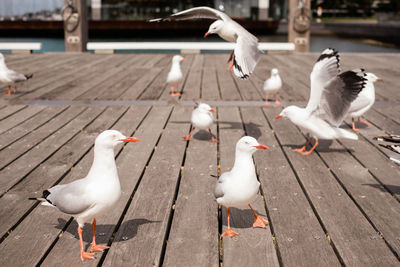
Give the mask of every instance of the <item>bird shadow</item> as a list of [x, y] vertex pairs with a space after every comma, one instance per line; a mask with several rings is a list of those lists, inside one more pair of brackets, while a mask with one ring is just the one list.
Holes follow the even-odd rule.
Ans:
[[[124, 229], [129, 229], [129, 231], [126, 231], [122, 234], [117, 234], [113, 242], [126, 241], [133, 238], [137, 235], [138, 229], [141, 225], [151, 223], [159, 223], [162, 221], [153, 221], [141, 218], [139, 219], [133, 219], [123, 222], [119, 228], [119, 230]], [[115, 224], [96, 224], [96, 243], [108, 243], [110, 237], [114, 231], [116, 226]], [[92, 225], [89, 223], [85, 223], [82, 236], [84, 242], [92, 243]], [[75, 237], [75, 239], [79, 240], [79, 236], [76, 230], [78, 226], [77, 222], [74, 219], [70, 226], [64, 231], [68, 232]], [[58, 229], [63, 229], [67, 221], [61, 218], [58, 218], [58, 224], [54, 227]]]
[[[254, 219], [254, 215], [250, 208], [245, 209], [231, 208], [230, 207], [231, 213], [230, 219], [231, 221], [231, 227], [244, 229], [245, 228], [252, 228], [253, 226]], [[255, 210], [258, 215], [259, 215], [265, 219], [267, 219], [265, 214], [260, 213], [258, 210]], [[223, 225], [227, 226], [227, 219], [223, 220]]]
[[223, 121], [219, 121], [220, 127], [220, 129], [228, 130], [230, 129], [234, 130], [239, 129], [243, 129], [243, 125], [248, 135], [253, 137], [257, 139], [262, 135], [261, 129], [259, 128], [263, 126], [252, 122], [242, 124], [241, 122], [235, 122]]
[[[211, 139], [210, 134], [208, 131], [202, 130], [198, 130], [200, 131], [194, 132], [196, 133], [192, 135], [192, 137], [198, 140], [207, 140], [207, 141]], [[215, 138], [217, 137], [213, 134], [211, 135]]]
[[400, 186], [395, 185], [391, 185], [371, 184], [361, 184], [364, 186], [369, 186], [378, 189], [383, 192], [387, 192], [388, 191], [393, 194], [398, 195], [400, 195]]

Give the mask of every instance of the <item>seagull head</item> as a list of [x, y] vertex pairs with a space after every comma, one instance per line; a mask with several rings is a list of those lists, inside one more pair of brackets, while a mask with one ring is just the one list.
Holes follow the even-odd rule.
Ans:
[[271, 71], [271, 75], [277, 75], [279, 72], [277, 68], [273, 68]]
[[211, 24], [209, 28], [208, 32], [205, 33], [204, 37], [207, 37], [208, 35], [218, 33], [222, 28], [224, 24], [225, 23], [221, 20], [217, 20]]
[[383, 81], [383, 79], [376, 76], [375, 74], [369, 72], [367, 73], [366, 74], [366, 78], [368, 82], [372, 82], [373, 83], [377, 81]]
[[291, 105], [293, 106], [289, 106], [282, 110], [281, 113], [274, 118], [276, 120], [282, 118], [288, 118], [292, 121], [298, 114], [302, 114], [303, 112], [301, 108]]
[[185, 61], [186, 59], [186, 58], [179, 55], [175, 55], [172, 59], [173, 62], [176, 63], [180, 63], [181, 61]]
[[269, 148], [265, 145], [261, 144], [260, 145], [256, 139], [250, 136], [245, 136], [240, 139], [239, 140], [236, 145], [236, 150], [239, 151], [251, 153], [251, 154], [258, 150], [259, 149], [266, 150]]
[[205, 113], [215, 112], [215, 110], [209, 106], [210, 105], [204, 103], [200, 103], [198, 106], [198, 108], [197, 108], [200, 112]]
[[107, 130], [102, 132], [102, 133], [98, 135], [95, 141], [95, 146], [100, 146], [104, 148], [113, 148], [117, 145], [126, 142], [136, 142], [141, 141], [137, 138], [133, 137], [128, 137], [124, 135], [118, 131], [114, 130]]

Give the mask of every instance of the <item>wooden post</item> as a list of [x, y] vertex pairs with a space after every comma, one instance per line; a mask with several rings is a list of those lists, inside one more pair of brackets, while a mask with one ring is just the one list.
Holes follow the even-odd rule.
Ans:
[[63, 15], [64, 24], [65, 46], [65, 52], [83, 52], [87, 51], [86, 47], [88, 40], [88, 32], [87, 7], [86, 0], [64, 0], [65, 5]]
[[[290, 0], [289, 5], [289, 21], [288, 38], [289, 42], [295, 43], [295, 52], [309, 52], [310, 40], [310, 31], [309, 27], [311, 23], [310, 0]], [[298, 9], [300, 1], [303, 1], [305, 9], [302, 10]]]

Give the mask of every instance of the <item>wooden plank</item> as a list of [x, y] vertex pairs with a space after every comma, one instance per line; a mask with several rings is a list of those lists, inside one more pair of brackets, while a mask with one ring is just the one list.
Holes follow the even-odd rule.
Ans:
[[[299, 183], [283, 150], [280, 143], [275, 139], [274, 133], [263, 117], [260, 109], [243, 108], [243, 115], [249, 134], [260, 137], [258, 138], [261, 143], [268, 145], [270, 149], [268, 159], [261, 153], [256, 153], [254, 156], [265, 199], [269, 212], [271, 226], [274, 232], [282, 263], [285, 266], [338, 266], [340, 264], [333, 250], [325, 236], [323, 229]], [[265, 111], [269, 114], [274, 114], [277, 112], [266, 107]], [[277, 178], [272, 180], [271, 176]], [[276, 132], [279, 130], [274, 128]]]
[[251, 81], [253, 79], [253, 75], [250, 75], [250, 78], [246, 80], [237, 79], [235, 75], [231, 73], [234, 83], [235, 81], [236, 86], [240, 92], [240, 94], [244, 100], [253, 101], [262, 101], [263, 98], [262, 87], [257, 89]]
[[390, 104], [383, 106], [375, 106], [374, 109], [380, 113], [383, 114], [395, 123], [394, 124], [400, 125], [400, 108], [398, 104], [396, 105], [388, 105]]
[[224, 64], [226, 59], [225, 59], [227, 55], [223, 54], [225, 55], [215, 55], [218, 59], [216, 67], [217, 73], [217, 79], [221, 94], [223, 100], [242, 100], [242, 99], [235, 84], [233, 80], [233, 78], [227, 69], [227, 64]]
[[[249, 208], [239, 209], [231, 208], [231, 215], [230, 219], [232, 229], [241, 235], [234, 237], [223, 237], [223, 264], [227, 266], [241, 266], [245, 265], [254, 266], [279, 266], [277, 255], [274, 246], [273, 240], [269, 226], [265, 229], [255, 228], [252, 227], [254, 218], [253, 214]], [[237, 108], [218, 108], [219, 119], [220, 147], [220, 158], [221, 174], [232, 169], [234, 160], [237, 141], [245, 134], [243, 127], [240, 113]], [[262, 196], [258, 196], [252, 205], [258, 214], [266, 219], [266, 212]], [[222, 232], [226, 231], [227, 227], [226, 208], [221, 209], [223, 221]]]
[[[21, 223], [1, 245], [6, 251], [15, 244], [23, 251], [29, 252], [29, 257], [19, 260], [19, 264], [24, 265], [37, 265], [55, 239], [60, 235], [60, 227], [65, 221], [69, 219], [69, 216], [62, 213], [56, 209], [39, 206], [33, 210], [31, 214]], [[103, 126], [110, 126], [114, 124], [126, 110], [126, 107], [114, 107], [106, 110], [98, 119], [100, 120], [95, 127], [89, 127], [84, 130], [89, 131], [84, 134], [90, 136], [89, 148], [93, 146], [93, 142], [95, 137], [99, 132], [104, 130]], [[88, 158], [89, 163], [83, 174], [79, 168], [82, 167], [82, 161], [75, 167], [78, 168], [69, 174], [78, 173], [80, 177], [84, 176], [89, 168], [93, 158], [93, 154], [87, 154], [85, 158]], [[78, 177], [70, 175], [64, 178], [63, 182], [68, 182], [73, 179], [75, 180]], [[56, 182], [49, 177], [47, 183], [51, 184]], [[36, 246], [32, 247], [30, 242], [26, 242], [26, 240], [33, 240], [32, 242], [36, 244]], [[58, 225], [54, 223], [54, 218], [58, 218]], [[12, 238], [16, 235], [21, 237], [21, 239]], [[79, 248], [76, 255], [76, 258], [79, 258]], [[10, 255], [14, 255], [15, 251], [10, 251]], [[10, 261], [10, 259], [4, 259], [4, 262]], [[34, 227], [34, 232], [30, 231]], [[64, 262], [67, 263], [64, 256]]]
[[[347, 195], [347, 191], [341, 187], [325, 164], [316, 153], [306, 157], [292, 151], [291, 145], [283, 145], [285, 152], [293, 167], [297, 175], [303, 189], [310, 200], [317, 215], [341, 259], [346, 266], [354, 266], [360, 264], [367, 266], [374, 266], [381, 265], [388, 266], [396, 264], [397, 260], [363, 214], [352, 200], [352, 196]], [[305, 141], [304, 137], [289, 120], [273, 122], [275, 132], [281, 144], [300, 144]], [[268, 117], [271, 122], [275, 113], [269, 112]], [[341, 166], [345, 165], [344, 161], [340, 161]]]
[[204, 55], [199, 54], [194, 56], [193, 62], [187, 77], [184, 88], [181, 89], [183, 89], [183, 93], [181, 99], [184, 100], [198, 100], [200, 97], [201, 84], [203, 68], [204, 59]]
[[34, 116], [13, 128], [7, 131], [0, 135], [0, 150], [3, 150], [5, 147], [30, 133], [32, 131], [40, 127], [46, 123], [54, 117], [58, 116], [62, 112], [68, 107], [65, 106], [54, 106], [50, 107], [46, 107], [43, 111], [38, 113]]
[[204, 63], [202, 79], [201, 94], [201, 99], [206, 100], [204, 101], [213, 100], [220, 100], [220, 95], [217, 78], [216, 71], [216, 58], [211, 55], [207, 54], [205, 55], [204, 56]]
[[[5, 107], [0, 110], [0, 121], [8, 117], [24, 108], [28, 107], [24, 105], [6, 105]], [[2, 130], [1, 127], [0, 130]]]
[[[215, 184], [216, 180], [209, 175], [217, 175], [217, 144], [209, 142], [209, 134], [205, 131], [200, 132], [196, 132], [189, 143], [177, 199], [175, 205], [174, 215], [169, 236], [163, 266], [219, 266], [218, 231], [218, 207], [213, 194]], [[190, 111], [184, 116], [190, 121]], [[217, 133], [215, 124], [212, 128], [212, 133]]]
[[[81, 107], [71, 107], [64, 115], [65, 120], [61, 125], [54, 120], [51, 124], [56, 126], [52, 130], [47, 132], [48, 136], [42, 136], [45, 140], [40, 140], [41, 143], [19, 157], [0, 172], [1, 181], [0, 182], [0, 194], [2, 194], [8, 190], [22, 179], [27, 174], [45, 160], [56, 151], [64, 144], [78, 133], [85, 125], [98, 116], [101, 111], [103, 111], [104, 107], [89, 108], [86, 112], [81, 112], [85, 109]], [[12, 145], [0, 152], [8, 151], [8, 149], [14, 145]], [[46, 128], [37, 132], [46, 132]], [[34, 134], [32, 138], [35, 138]]]
[[[18, 111], [11, 116], [9, 116], [4, 119], [0, 121], [0, 133], [3, 133], [12, 128], [18, 125], [36, 114], [42, 111], [45, 107], [46, 106], [38, 105], [34, 105], [32, 106], [28, 106], [27, 108], [21, 109], [20, 110], [18, 106]], [[11, 111], [16, 109], [11, 107]]]
[[[169, 107], [157, 107], [152, 109], [144, 121], [134, 133], [134, 136], [140, 138], [141, 142], [133, 145], [126, 145], [116, 159], [121, 184], [122, 194], [121, 198], [113, 210], [108, 212], [106, 216], [102, 216], [98, 220], [97, 242], [102, 243], [107, 243], [112, 238], [121, 217], [123, 217], [124, 210], [129, 201], [132, 193], [140, 180], [140, 177], [150, 157], [171, 110]], [[44, 266], [51, 266], [58, 265], [65, 266], [71, 263], [80, 264], [79, 251], [79, 240], [77, 240], [76, 232], [77, 224], [74, 222], [68, 226], [64, 235], [56, 244], [43, 263]], [[131, 134], [138, 122], [137, 119], [132, 119], [135, 110], [130, 109], [127, 113], [113, 128]], [[135, 219], [125, 222], [130, 227], [138, 227], [143, 224], [152, 222], [145, 219]], [[79, 172], [81, 176], [89, 169], [91, 162], [91, 158], [86, 160], [85, 158], [81, 165]], [[84, 241], [91, 242], [91, 228], [89, 225], [84, 230]], [[97, 266], [102, 254], [96, 253], [97, 255], [95, 260], [85, 263], [91, 266]], [[137, 231], [132, 231], [126, 235], [133, 238]], [[70, 260], [67, 264], [60, 255], [67, 256]], [[113, 239], [113, 242], [124, 242], [124, 240], [119, 240]]]
[[[171, 118], [164, 131], [160, 141], [135, 193], [132, 202], [116, 235], [114, 240], [124, 240], [124, 237], [132, 236], [132, 232], [137, 234], [132, 239], [125, 241], [117, 242], [113, 242], [105, 260], [103, 266], [129, 265], [133, 265], [139, 262], [141, 266], [159, 265], [162, 254], [165, 241], [167, 228], [171, 214], [175, 191], [179, 185], [179, 176], [184, 152], [187, 144], [179, 139], [188, 132], [190, 123], [186, 121], [185, 115], [193, 108], [185, 107], [174, 108]], [[140, 231], [136, 230], [139, 225], [130, 223], [131, 220], [140, 220], [145, 222], [140, 227]], [[134, 250], [136, 253], [129, 253]]]

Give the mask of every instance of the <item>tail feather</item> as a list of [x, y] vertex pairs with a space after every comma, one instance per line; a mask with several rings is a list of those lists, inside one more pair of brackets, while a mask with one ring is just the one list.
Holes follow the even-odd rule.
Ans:
[[31, 79], [33, 76], [33, 74], [26, 74], [24, 75], [27, 80]]

